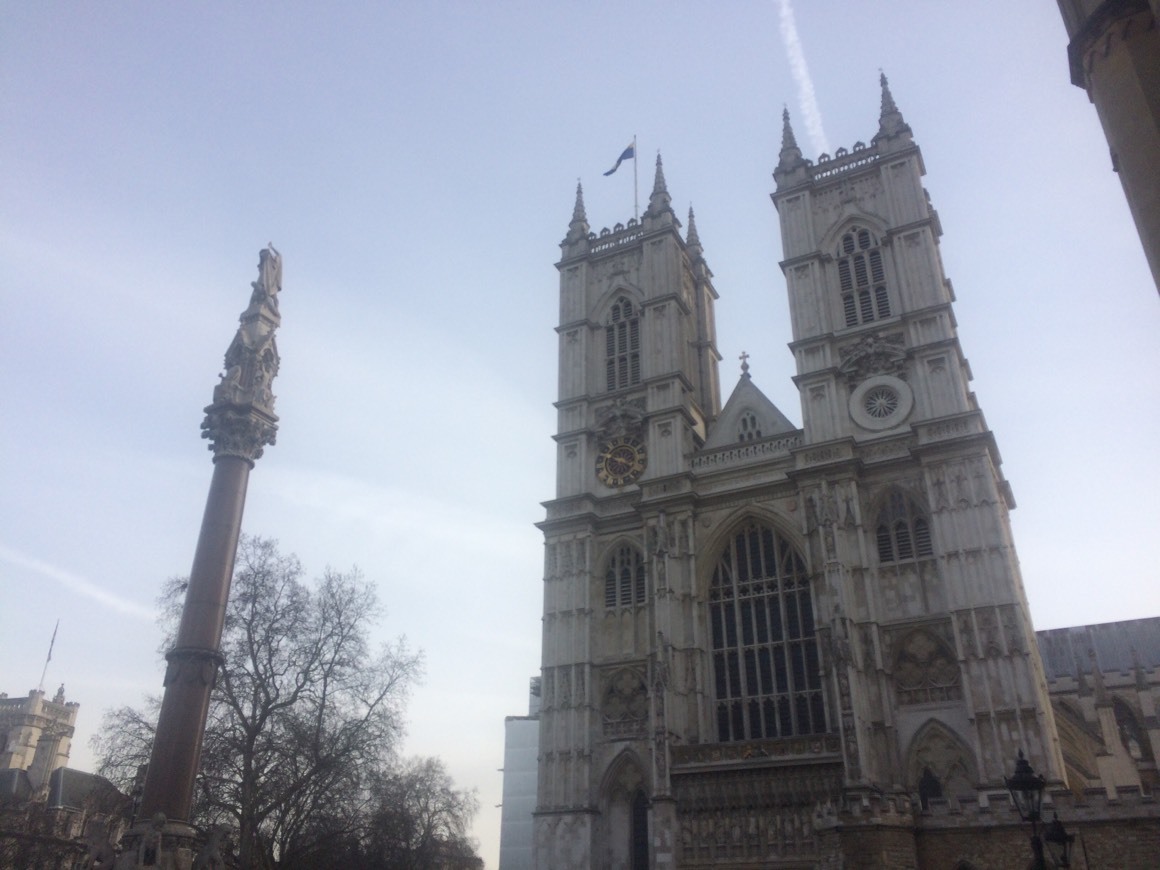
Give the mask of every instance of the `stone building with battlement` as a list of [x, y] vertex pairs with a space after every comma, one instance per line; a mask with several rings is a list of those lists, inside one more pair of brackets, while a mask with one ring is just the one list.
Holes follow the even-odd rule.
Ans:
[[79, 704], [65, 701], [64, 689], [62, 685], [51, 699], [47, 698], [43, 690], [32, 690], [25, 698], [10, 698], [5, 695], [0, 696], [0, 730], [4, 743], [0, 751], [0, 770], [14, 770], [23, 771], [32, 794], [46, 794], [52, 772], [67, 765]]

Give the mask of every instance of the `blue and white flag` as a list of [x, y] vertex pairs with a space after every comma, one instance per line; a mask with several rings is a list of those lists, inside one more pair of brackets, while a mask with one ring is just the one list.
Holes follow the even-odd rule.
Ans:
[[610, 176], [617, 170], [623, 161], [635, 158], [635, 142], [626, 147], [618, 158], [614, 166], [602, 175], [606, 176]]

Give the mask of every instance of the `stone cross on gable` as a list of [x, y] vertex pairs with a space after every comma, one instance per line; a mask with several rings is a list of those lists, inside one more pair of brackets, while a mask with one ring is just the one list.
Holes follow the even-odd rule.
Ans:
[[749, 369], [749, 365], [747, 361], [750, 355], [743, 350], [739, 357], [741, 361], [741, 370], [743, 375], [748, 374]]

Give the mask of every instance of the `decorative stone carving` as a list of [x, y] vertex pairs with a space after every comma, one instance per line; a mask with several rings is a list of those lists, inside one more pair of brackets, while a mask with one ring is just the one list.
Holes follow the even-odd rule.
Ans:
[[198, 853], [191, 870], [225, 870], [226, 865], [222, 853], [222, 845], [229, 831], [228, 827], [224, 825], [215, 825], [209, 831], [206, 842]]
[[151, 820], [149, 829], [142, 836], [138, 847], [137, 866], [155, 866], [160, 862], [162, 855], [164, 829], [167, 823], [167, 816], [162, 812], [157, 812]]
[[610, 675], [603, 695], [601, 708], [604, 734], [610, 737], [622, 737], [643, 736], [647, 725], [649, 705], [648, 700], [648, 692], [643, 675], [639, 671], [629, 668], [621, 668]]
[[[831, 621], [830, 644], [831, 659], [835, 668], [842, 669], [852, 663], [852, 651], [849, 637], [850, 633], [849, 628], [851, 621], [842, 615], [840, 607], [836, 606], [834, 616]], [[847, 709], [848, 705], [843, 703], [843, 709]]]
[[219, 409], [210, 405], [206, 410], [206, 416], [202, 424], [202, 437], [212, 439], [211, 449], [216, 457], [233, 456], [252, 462], [263, 456], [265, 446], [274, 445], [276, 438], [277, 424], [247, 412], [239, 412], [232, 409]]
[[541, 705], [543, 710], [550, 710], [554, 708], [555, 704], [555, 690], [554, 669], [545, 668], [542, 677], [542, 690]]
[[620, 398], [615, 403], [596, 409], [597, 434], [604, 439], [617, 438], [639, 438], [643, 435], [644, 417], [644, 401], [639, 399], [627, 400]]
[[886, 375], [906, 380], [906, 361], [905, 338], [902, 332], [887, 334], [875, 334], [863, 337], [854, 342], [839, 349], [840, 363], [839, 370], [852, 388], [873, 375]]
[[976, 622], [983, 656], [989, 658], [1002, 656], [1004, 652], [1001, 642], [997, 615], [994, 608], [988, 607], [976, 611]]
[[876, 667], [876, 660], [874, 640], [874, 626], [870, 624], [864, 624], [859, 627], [859, 632], [862, 649], [862, 658], [863, 668], [868, 670]]
[[85, 862], [82, 866], [90, 870], [111, 870], [115, 867], [117, 854], [116, 843], [116, 838], [110, 828], [111, 824], [94, 821], [90, 823], [90, 829], [86, 841], [87, 851]]
[[899, 703], [906, 705], [913, 704], [957, 700], [962, 697], [962, 677], [958, 662], [944, 641], [925, 629], [916, 629], [901, 639], [894, 669], [895, 688]]
[[820, 755], [836, 755], [841, 749], [837, 735], [816, 735], [797, 737], [683, 746], [672, 747], [673, 765], [717, 763], [758, 758], [789, 760], [796, 758], [813, 761]]
[[1023, 637], [1022, 624], [1020, 619], [1018, 607], [1012, 604], [1000, 607], [1000, 617], [1003, 627], [1003, 634], [1006, 641], [1008, 654], [1016, 654], [1024, 651], [1025, 643]]
[[252, 463], [262, 456], [264, 446], [275, 444], [278, 417], [273, 413], [275, 398], [270, 388], [280, 365], [274, 334], [280, 323], [278, 304], [282, 273], [281, 258], [272, 245], [260, 252], [259, 280], [252, 283], [250, 304], [240, 317], [240, 326], [225, 355], [224, 372], [213, 392], [213, 403], [206, 409], [206, 416], [202, 424], [202, 437], [210, 440], [215, 457], [234, 456]]
[[562, 667], [558, 669], [557, 695], [558, 701], [558, 707], [563, 708], [572, 706], [571, 685], [571, 675], [570, 668], [566, 667]]
[[976, 643], [974, 627], [970, 611], [962, 611], [956, 614], [956, 622], [962, 650], [966, 656], [974, 657], [978, 655]]
[[167, 687], [176, 683], [195, 684], [212, 687], [216, 681], [217, 670], [224, 662], [224, 657], [216, 650], [188, 648], [175, 648], [166, 655], [167, 663], [163, 684]]
[[943, 795], [950, 797], [973, 792], [977, 780], [974, 759], [966, 744], [946, 726], [933, 719], [920, 730], [913, 740], [907, 765], [908, 785], [917, 790], [927, 770], [937, 780]]
[[852, 712], [842, 713], [842, 732], [848, 778], [855, 781], [861, 779], [861, 766], [857, 732], [855, 718]]

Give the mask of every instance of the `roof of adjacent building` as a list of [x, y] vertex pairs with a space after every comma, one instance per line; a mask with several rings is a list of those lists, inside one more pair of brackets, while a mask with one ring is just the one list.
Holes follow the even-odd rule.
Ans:
[[1101, 672], [1131, 672], [1137, 667], [1152, 669], [1160, 667], [1160, 617], [1047, 630], [1037, 632], [1037, 641], [1048, 680], [1091, 672], [1092, 667], [1092, 653]]

